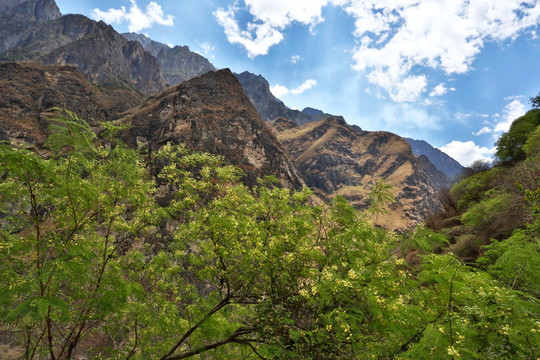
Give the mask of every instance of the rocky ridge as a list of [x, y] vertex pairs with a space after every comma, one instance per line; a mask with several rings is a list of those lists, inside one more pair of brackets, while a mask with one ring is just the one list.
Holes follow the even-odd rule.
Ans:
[[54, 107], [65, 108], [76, 113], [79, 117], [85, 119], [92, 125], [96, 125], [101, 121], [107, 121], [115, 119], [119, 114], [140, 103], [141, 99], [132, 92], [121, 89], [105, 91], [101, 91], [93, 85], [73, 66], [46, 66], [30, 63], [0, 62], [0, 91], [3, 95], [0, 99], [0, 141], [8, 141], [15, 144], [40, 148], [46, 137], [48, 124], [47, 120], [52, 114], [51, 109]]
[[102, 22], [93, 21], [82, 15], [66, 15], [56, 20], [38, 24], [27, 29], [12, 48], [0, 55], [2, 60], [17, 60], [34, 61], [48, 65], [74, 65], [84, 74], [87, 79], [96, 84], [116, 87], [120, 86], [133, 87], [147, 95], [155, 93], [164, 88], [165, 84], [161, 74], [161, 69], [156, 59], [144, 50], [138, 42], [131, 42], [125, 39], [110, 26]]
[[295, 165], [308, 186], [313, 188], [318, 195], [325, 199], [329, 199], [337, 195], [343, 196], [359, 209], [368, 208], [369, 191], [375, 182], [382, 178], [393, 187], [397, 201], [389, 206], [389, 215], [374, 218], [375, 223], [386, 228], [396, 230], [404, 230], [419, 223], [430, 213], [441, 208], [436, 195], [438, 189], [449, 183], [449, 179], [443, 174], [425, 164], [413, 154], [409, 145], [403, 138], [389, 132], [371, 132], [359, 130], [346, 124], [342, 118], [330, 117], [300, 126], [289, 120], [280, 117], [270, 124], [279, 139], [295, 160]]
[[194, 78], [210, 71], [215, 71], [215, 68], [208, 59], [190, 50], [188, 46], [179, 46], [169, 47], [168, 45], [152, 40], [145, 35], [133, 33], [123, 33], [122, 36], [131, 41], [138, 41], [146, 51], [153, 55], [158, 61], [161, 67], [163, 77], [167, 83], [171, 85], [178, 84], [184, 81]]
[[23, 34], [25, 30], [34, 25], [59, 19], [61, 14], [54, 0], [3, 0], [0, 4], [0, 53], [1, 53], [15, 46]]
[[215, 72], [210, 72], [198, 77], [168, 88], [156, 95], [148, 98], [144, 104], [131, 110], [121, 121], [131, 125], [131, 129], [126, 133], [125, 140], [129, 145], [154, 151], [169, 142], [187, 144], [191, 149], [223, 155], [228, 161], [242, 169], [247, 175], [245, 182], [250, 185], [254, 185], [258, 176], [275, 175], [284, 187], [300, 189], [303, 183], [287, 153], [272, 132], [262, 120], [244, 92], [239, 82], [229, 70], [225, 69]]

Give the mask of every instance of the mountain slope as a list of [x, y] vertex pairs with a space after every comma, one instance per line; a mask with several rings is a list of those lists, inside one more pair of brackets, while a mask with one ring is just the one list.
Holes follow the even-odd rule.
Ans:
[[[51, 18], [51, 20], [39, 23], [30, 19], [23, 31], [13, 40], [15, 28], [3, 35], [12, 36], [9, 49], [0, 55], [0, 60], [28, 60], [35, 61], [50, 65], [74, 65], [91, 81], [97, 84], [113, 86], [127, 86], [135, 87], [147, 95], [160, 91], [165, 85], [158, 62], [153, 56], [146, 52], [138, 42], [131, 42], [125, 39], [111, 27], [102, 22], [93, 21], [82, 15], [68, 15], [58, 18], [52, 15], [44, 15], [51, 11], [47, 8], [36, 8], [39, 17]], [[32, 4], [36, 0], [26, 0], [25, 4]], [[12, 22], [8, 19], [8, 25]]]
[[0, 53], [1, 53], [15, 46], [26, 29], [36, 24], [58, 19], [62, 16], [54, 0], [2, 0], [0, 3]]
[[144, 48], [148, 52], [154, 56], [158, 61], [161, 67], [163, 76], [166, 82], [171, 85], [177, 84], [201, 75], [210, 71], [216, 71], [215, 67], [204, 57], [191, 51], [188, 46], [175, 46], [171, 48], [167, 45], [152, 40], [145, 35], [133, 33], [123, 33], [122, 36], [131, 41], [138, 41]]
[[432, 177], [446, 177], [439, 172], [430, 172], [427, 166], [421, 160], [414, 156], [407, 142], [395, 134], [384, 132], [370, 132], [358, 130], [346, 124], [342, 118], [330, 117], [323, 120], [295, 127], [292, 122], [282, 118], [269, 123], [290, 154], [307, 185], [322, 197], [328, 199], [341, 194], [358, 208], [364, 209], [368, 207], [368, 198], [371, 187], [380, 178], [385, 179], [387, 183], [393, 186], [397, 201], [389, 206], [389, 215], [375, 219], [376, 223], [389, 229], [404, 230], [421, 222], [429, 213], [440, 209], [440, 203], [436, 196], [440, 184], [436, 183]]
[[29, 63], [4, 62], [0, 64], [0, 129], [0, 141], [5, 141], [26, 146], [41, 146], [46, 136], [48, 124], [46, 120], [52, 115], [50, 108], [55, 107], [65, 108], [74, 112], [81, 118], [85, 119], [92, 125], [96, 125], [100, 121], [107, 121], [114, 118], [119, 114], [140, 103], [142, 99], [133, 92], [121, 89], [105, 92], [101, 91], [93, 85], [73, 66], [46, 66]]
[[226, 159], [246, 172], [248, 184], [255, 184], [258, 176], [275, 175], [284, 186], [299, 189], [303, 184], [282, 146], [267, 126], [263, 122], [245, 94], [239, 82], [227, 68], [216, 72], [210, 72], [176, 86], [167, 88], [163, 92], [151, 97], [141, 106], [133, 109], [121, 120], [132, 126], [125, 136], [125, 141], [132, 146], [138, 146], [153, 151], [169, 142], [186, 144], [193, 149], [223, 155]]
[[418, 156], [424, 155], [428, 157], [431, 162], [435, 165], [437, 169], [446, 174], [450, 179], [454, 179], [463, 172], [465, 168], [455, 160], [443, 152], [436, 148], [435, 148], [428, 143], [422, 140], [416, 140], [408, 138], [405, 138], [410, 145], [414, 154]]

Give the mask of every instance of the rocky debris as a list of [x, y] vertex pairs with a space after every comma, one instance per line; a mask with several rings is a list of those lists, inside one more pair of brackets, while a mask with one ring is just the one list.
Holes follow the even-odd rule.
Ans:
[[303, 184], [282, 146], [261, 118], [245, 94], [239, 82], [229, 70], [225, 69], [215, 72], [210, 72], [176, 86], [167, 88], [162, 92], [147, 99], [144, 104], [132, 110], [121, 120], [133, 126], [125, 135], [125, 141], [132, 146], [139, 146], [153, 152], [168, 142], [187, 144], [191, 149], [222, 155], [231, 163], [241, 168], [247, 175], [245, 182], [250, 185], [256, 184], [257, 176], [274, 175], [280, 180], [282, 185], [291, 188], [300, 189]]
[[121, 35], [132, 41], [138, 41], [146, 51], [153, 55], [158, 61], [161, 67], [163, 77], [167, 83], [171, 85], [178, 84], [184, 81], [194, 78], [210, 71], [216, 71], [215, 67], [204, 57], [190, 50], [188, 46], [177, 46], [171, 47], [165, 44], [152, 40], [145, 35], [133, 33], [125, 33]]
[[425, 172], [429, 167], [421, 160], [414, 156], [408, 144], [403, 138], [389, 132], [368, 132], [349, 126], [341, 117], [329, 117], [318, 122], [309, 123], [301, 126], [293, 126], [283, 118], [269, 123], [273, 128], [278, 138], [289, 152], [306, 184], [324, 199], [329, 199], [337, 195], [342, 195], [358, 208], [367, 209], [370, 189], [381, 178], [391, 185], [397, 201], [389, 206], [389, 216], [375, 217], [375, 223], [388, 229], [405, 230], [420, 223], [428, 214], [440, 208], [440, 203], [436, 195], [439, 185], [431, 178], [443, 175], [439, 172]]

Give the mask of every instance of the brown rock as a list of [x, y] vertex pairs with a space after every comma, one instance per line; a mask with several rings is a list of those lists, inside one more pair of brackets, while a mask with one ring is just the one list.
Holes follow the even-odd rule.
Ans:
[[258, 176], [275, 175], [284, 186], [297, 189], [302, 186], [302, 182], [281, 144], [262, 120], [244, 93], [240, 84], [229, 69], [211, 72], [173, 87], [169, 87], [162, 92], [149, 98], [143, 105], [132, 110], [121, 120], [133, 126], [126, 136], [126, 141], [133, 146], [141, 146], [153, 151], [169, 142], [187, 144], [191, 149], [223, 155], [228, 161], [244, 170], [247, 175], [246, 182], [251, 185], [255, 183]]
[[342, 117], [330, 117], [320, 121], [294, 127], [282, 119], [271, 122], [278, 138], [289, 152], [306, 184], [324, 199], [329, 199], [337, 195], [342, 195], [358, 208], [365, 210], [368, 206], [369, 193], [373, 184], [382, 178], [393, 187], [397, 201], [389, 206], [389, 214], [384, 216], [375, 216], [374, 220], [376, 224], [392, 230], [405, 230], [421, 222], [430, 212], [439, 208], [440, 204], [436, 196], [436, 188], [419, 159], [414, 156], [409, 145], [403, 138], [389, 132], [372, 132], [362, 131], [346, 124]]

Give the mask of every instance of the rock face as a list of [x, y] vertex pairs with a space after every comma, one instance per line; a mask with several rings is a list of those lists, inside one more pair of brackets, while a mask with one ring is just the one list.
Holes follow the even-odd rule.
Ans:
[[302, 111], [294, 110], [287, 107], [282, 101], [278, 99], [271, 93], [269, 83], [263, 76], [253, 74], [246, 71], [240, 74], [235, 74], [253, 105], [254, 105], [261, 117], [265, 121], [270, 121], [280, 117], [289, 119], [298, 124], [303, 124], [320, 120], [328, 116], [333, 116], [316, 109], [311, 108], [307, 108]]
[[[139, 43], [126, 40], [111, 27], [102, 22], [96, 22], [81, 15], [70, 15], [59, 17], [52, 13], [51, 4], [56, 6], [52, 0], [47, 3], [43, 0], [41, 6], [35, 6], [36, 19], [52, 19], [48, 21], [30, 21], [25, 24], [25, 29], [19, 34], [7, 31], [3, 34], [10, 41], [4, 41], [4, 51], [0, 56], [0, 60], [29, 60], [51, 65], [74, 65], [93, 83], [116, 87], [120, 86], [135, 87], [148, 96], [163, 89], [165, 85], [158, 62], [151, 54], [147, 53]], [[28, 0], [12, 11], [21, 10], [36, 2], [36, 0]]]
[[323, 120], [299, 126], [285, 119], [277, 119], [270, 123], [278, 138], [289, 152], [307, 185], [313, 188], [315, 192], [323, 198], [328, 199], [336, 195], [342, 195], [358, 208], [363, 209], [367, 208], [370, 189], [375, 182], [382, 178], [393, 187], [397, 201], [389, 206], [389, 215], [376, 218], [376, 223], [389, 229], [404, 230], [419, 223], [432, 211], [439, 209], [440, 204], [436, 197], [437, 186], [431, 177], [445, 176], [439, 172], [430, 174], [426, 172], [427, 165], [414, 156], [408, 144], [403, 138], [389, 132], [370, 132], [358, 130], [346, 124], [342, 118], [330, 117]]
[[6, 62], [0, 64], [0, 128], [0, 140], [9, 141], [14, 144], [40, 147], [45, 139], [48, 125], [46, 119], [51, 115], [50, 109], [54, 107], [65, 108], [76, 113], [80, 117], [95, 125], [99, 121], [114, 119], [117, 115], [141, 102], [135, 93], [119, 89], [115, 91], [103, 92], [87, 81], [81, 73], [73, 66], [46, 66], [29, 63], [23, 63]]
[[255, 184], [257, 176], [274, 175], [281, 181], [282, 185], [291, 188], [300, 188], [303, 184], [282, 146], [267, 126], [261, 119], [245, 94], [240, 84], [231, 72], [227, 69], [216, 72], [211, 72], [173, 87], [169, 87], [162, 92], [147, 99], [144, 104], [130, 111], [121, 121], [133, 125], [125, 137], [126, 142], [133, 146], [145, 147], [151, 151], [156, 150], [168, 142], [186, 144], [192, 149], [222, 155], [233, 164], [238, 166], [247, 173], [247, 184]]
[[146, 51], [153, 55], [158, 61], [161, 67], [163, 77], [168, 84], [174, 85], [201, 75], [210, 71], [216, 71], [215, 67], [204, 57], [196, 53], [190, 51], [189, 46], [175, 46], [171, 48], [167, 45], [152, 40], [145, 35], [133, 33], [125, 33], [121, 35], [132, 41], [138, 41]]
[[422, 140], [416, 140], [408, 138], [405, 138], [411, 146], [413, 153], [417, 156], [426, 155], [434, 166], [435, 165], [438, 170], [446, 174], [450, 179], [454, 179], [463, 172], [465, 168], [455, 160], [438, 149], [433, 147], [428, 143]]
[[58, 19], [62, 16], [54, 0], [2, 0], [0, 3], [0, 53], [12, 48], [19, 40], [25, 30], [30, 27], [36, 24]]

